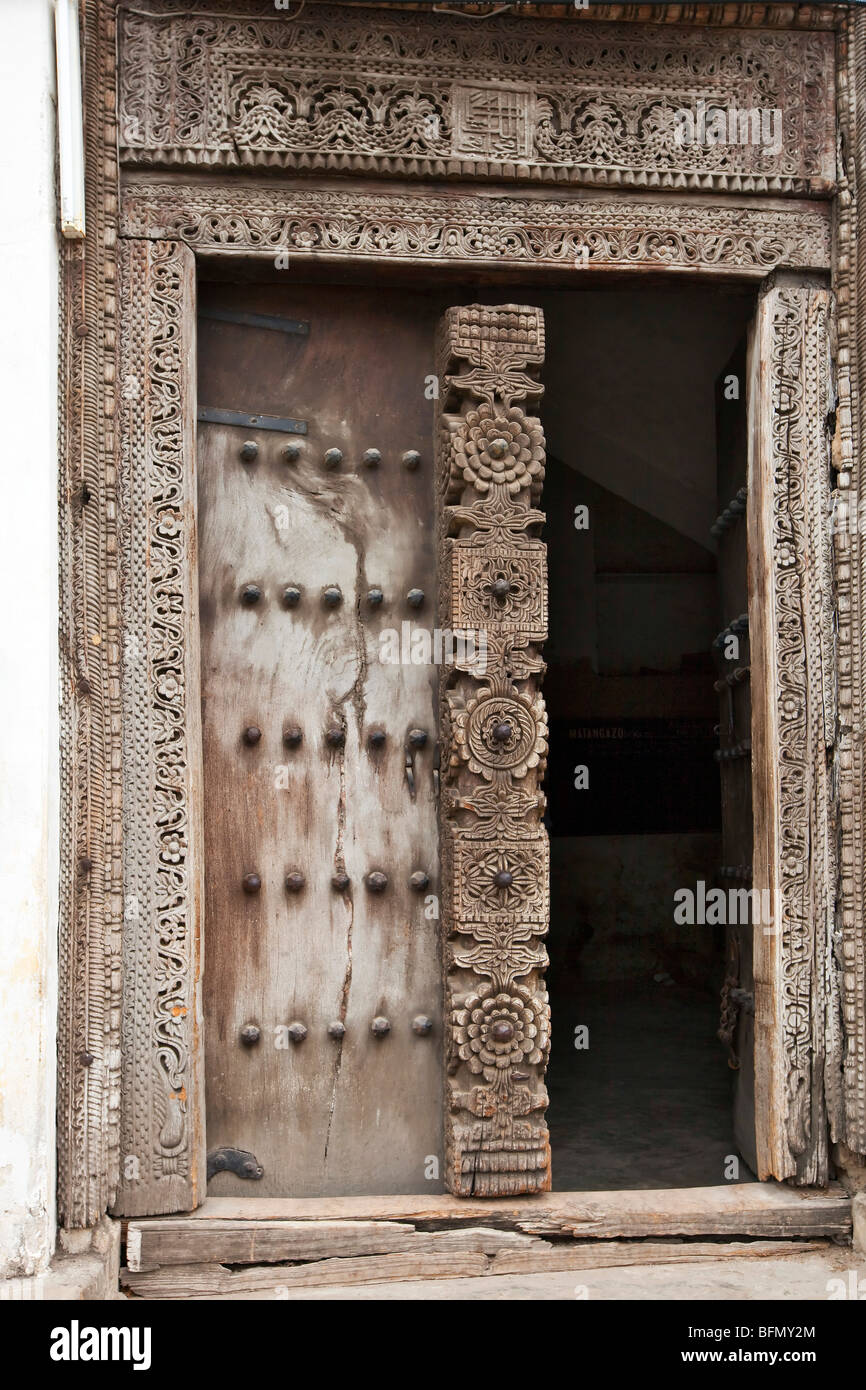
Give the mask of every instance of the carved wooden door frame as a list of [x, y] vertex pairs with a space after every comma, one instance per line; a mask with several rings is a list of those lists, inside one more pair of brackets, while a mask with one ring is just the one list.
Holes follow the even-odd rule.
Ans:
[[[292, 265], [417, 266], [419, 271], [497, 269], [516, 279], [543, 272], [693, 275], [707, 283], [748, 282], [759, 292], [751, 371], [753, 546], [764, 562], [753, 577], [752, 650], [766, 654], [756, 769], [765, 816], [756, 849], [754, 887], [780, 891], [783, 929], [760, 944], [755, 970], [761, 1026], [758, 1106], [761, 1174], [823, 1182], [827, 1169], [826, 1132], [857, 1154], [866, 1152], [866, 954], [861, 931], [866, 831], [859, 805], [866, 770], [859, 727], [866, 700], [866, 672], [859, 649], [866, 593], [858, 527], [839, 526], [832, 554], [828, 512], [858, 516], [859, 401], [866, 379], [856, 334], [863, 269], [856, 250], [858, 147], [850, 133], [861, 116], [866, 78], [866, 14], [851, 15], [840, 28], [839, 117], [849, 134], [834, 224], [829, 204], [739, 193], [730, 181], [725, 196], [529, 191], [502, 181], [486, 190], [351, 186], [337, 179], [276, 181], [225, 170], [207, 180], [135, 167], [120, 178], [116, 157], [115, 7], [111, 0], [87, 0], [88, 243], [64, 249], [62, 627], [66, 677], [59, 1115], [59, 1206], [65, 1225], [90, 1225], [108, 1205], [123, 1213], [192, 1207], [204, 1195], [199, 980], [202, 942], [198, 810], [201, 781], [196, 705], [194, 470], [194, 260], [291, 256]], [[534, 1191], [545, 1185], [546, 1155], [541, 1106], [519, 1080], [511, 1113], [529, 1117], [531, 1165], [511, 1165], [489, 1192]], [[468, 1070], [465, 1012], [483, 1006], [495, 977], [483, 968], [470, 1006], [462, 991], [451, 1041]], [[453, 1142], [451, 1187], [464, 1191], [462, 1172], [495, 1174], [496, 1163], [462, 1162], [478, 1132]], [[528, 951], [541, 968], [543, 921], [509, 946], [518, 982]], [[464, 710], [450, 714], [442, 764], [463, 759]], [[516, 679], [526, 683], [517, 700], [542, 725], [530, 671]], [[474, 1111], [461, 1098], [449, 1121], [460, 1131]], [[463, 932], [442, 946], [473, 955]], [[455, 824], [445, 815], [445, 857]], [[447, 552], [473, 537], [457, 534]]]

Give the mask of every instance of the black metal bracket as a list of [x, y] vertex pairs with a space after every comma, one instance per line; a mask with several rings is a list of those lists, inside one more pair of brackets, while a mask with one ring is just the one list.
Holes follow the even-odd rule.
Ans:
[[211, 1151], [207, 1156], [207, 1183], [219, 1172], [226, 1171], [231, 1172], [241, 1179], [260, 1180], [264, 1175], [264, 1170], [253, 1153], [224, 1146]]
[[307, 421], [265, 414], [256, 414], [235, 410], [212, 407], [201, 407], [198, 412], [198, 420], [203, 422], [221, 424], [246, 428], [269, 430], [292, 434], [306, 435], [308, 431]]
[[281, 316], [246, 312], [211, 307], [200, 310], [200, 317], [210, 320], [226, 322], [243, 326], [255, 327], [297, 335], [309, 336], [310, 323]]

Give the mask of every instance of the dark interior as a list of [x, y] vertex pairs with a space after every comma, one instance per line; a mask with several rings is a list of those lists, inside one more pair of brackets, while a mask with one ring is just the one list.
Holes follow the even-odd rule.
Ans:
[[[545, 304], [548, 340], [542, 413], [550, 452], [544, 499], [550, 571], [550, 636], [544, 689], [552, 731], [547, 781], [552, 903], [548, 978], [554, 1032], [548, 1079], [554, 1188], [576, 1190], [714, 1185], [733, 1177], [732, 1076], [717, 1030], [725, 960], [725, 926], [676, 925], [674, 892], [719, 881], [721, 812], [713, 638], [732, 615], [724, 613], [711, 527], [726, 498], [719, 474], [716, 384], [743, 340], [752, 307], [748, 296], [687, 290], [674, 295], [617, 291], [555, 295]], [[745, 382], [741, 391], [724, 409], [745, 412]], [[752, 1177], [740, 1161], [739, 1181]]]

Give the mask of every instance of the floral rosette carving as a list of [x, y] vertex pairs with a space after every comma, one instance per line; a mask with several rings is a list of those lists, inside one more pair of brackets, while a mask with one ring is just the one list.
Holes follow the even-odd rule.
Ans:
[[523, 779], [531, 769], [537, 769], [542, 776], [546, 763], [548, 726], [545, 707], [541, 694], [513, 691], [504, 696], [487, 687], [481, 687], [465, 705], [459, 707], [456, 701], [451, 701], [451, 729], [453, 737], [451, 763], [455, 769], [465, 762], [470, 771], [491, 781], [500, 776]]
[[512, 913], [522, 914], [524, 920], [533, 920], [546, 908], [545, 891], [546, 859], [542, 848], [547, 841], [540, 839], [488, 846], [482, 841], [463, 839], [459, 841], [458, 911], [462, 920], [475, 919], [477, 915]]
[[528, 1064], [546, 1062], [550, 1041], [550, 1012], [547, 995], [534, 995], [526, 986], [513, 986], [509, 992], [497, 992], [494, 985], [486, 983], [463, 1000], [462, 1006], [452, 1011], [453, 1035], [456, 1052], [474, 1074], [483, 1074], [488, 1081], [493, 1081], [498, 1073]]
[[499, 413], [488, 403], [466, 413], [463, 422], [463, 428], [450, 434], [450, 480], [452, 488], [459, 489], [461, 483], [474, 487], [482, 495], [498, 484], [514, 497], [529, 487], [532, 497], [539, 496], [544, 478], [545, 440], [539, 421], [527, 416], [519, 407], [513, 406]]

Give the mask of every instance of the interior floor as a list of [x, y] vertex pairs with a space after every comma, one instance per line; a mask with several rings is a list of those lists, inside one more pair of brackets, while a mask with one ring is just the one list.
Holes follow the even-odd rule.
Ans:
[[[550, 1097], [549, 1121], [553, 1159], [553, 1187], [560, 1191], [639, 1189], [710, 1186], [756, 1180], [737, 1153], [733, 1137], [731, 1074], [717, 1038], [718, 1003], [707, 993], [684, 985], [652, 983], [596, 985], [575, 1001], [568, 1015], [557, 1018], [558, 1046], [554, 1047], [547, 1080]], [[588, 1046], [579, 1050], [570, 1042], [578, 1025], [588, 1029]]]

